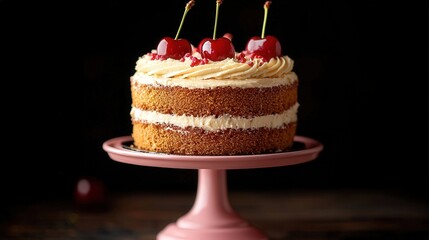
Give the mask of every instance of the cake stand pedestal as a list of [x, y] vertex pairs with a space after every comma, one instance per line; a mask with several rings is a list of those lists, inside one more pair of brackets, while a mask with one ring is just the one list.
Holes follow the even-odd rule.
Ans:
[[157, 240], [265, 240], [270, 239], [263, 232], [251, 225], [234, 211], [229, 202], [226, 181], [226, 169], [241, 169], [275, 167], [297, 164], [316, 159], [323, 147], [321, 143], [313, 139], [297, 135], [294, 139], [294, 145], [300, 146], [287, 152], [266, 154], [250, 155], [215, 156], [194, 156], [153, 153], [134, 150], [130, 147], [132, 140], [132, 136], [124, 136], [111, 139], [103, 143], [103, 148], [113, 160], [125, 163], [137, 165], [169, 168], [198, 169], [198, 181], [196, 198], [191, 210], [176, 221], [167, 225], [164, 229], [157, 234]]

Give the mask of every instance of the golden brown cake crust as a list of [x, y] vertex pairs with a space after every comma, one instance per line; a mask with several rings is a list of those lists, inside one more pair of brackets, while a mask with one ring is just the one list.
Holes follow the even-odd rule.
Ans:
[[137, 82], [132, 82], [131, 89], [132, 105], [142, 110], [155, 111], [160, 113], [195, 116], [204, 116], [213, 115], [217, 116], [227, 114], [234, 116], [250, 117], [281, 113], [293, 106], [297, 101], [297, 92], [298, 82], [288, 85], [263, 88], [243, 88], [221, 87], [209, 89], [193, 89], [178, 87], [156, 87], [149, 85], [140, 84]]
[[133, 121], [133, 131], [132, 136], [134, 140], [134, 146], [146, 151], [174, 154], [187, 155], [228, 155], [268, 153], [287, 150], [292, 147], [293, 141], [296, 131], [296, 122], [291, 123], [279, 129], [270, 129], [264, 128], [252, 130], [238, 130], [230, 129], [223, 131], [211, 132], [196, 128], [191, 128], [183, 129], [176, 127], [163, 124], [151, 124]]

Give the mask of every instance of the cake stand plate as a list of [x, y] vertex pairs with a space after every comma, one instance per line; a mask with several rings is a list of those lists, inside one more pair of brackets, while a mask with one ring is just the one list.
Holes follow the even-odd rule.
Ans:
[[262, 168], [284, 166], [302, 163], [316, 159], [324, 146], [318, 141], [304, 136], [294, 136], [294, 148], [289, 151], [277, 153], [250, 155], [198, 156], [163, 154], [134, 150], [131, 146], [133, 140], [131, 136], [124, 136], [111, 139], [103, 143], [103, 148], [113, 160], [134, 165], [161, 167], [167, 168], [198, 169], [198, 181], [196, 198], [191, 210], [176, 221], [167, 225], [162, 231], [157, 234], [157, 240], [268, 240], [268, 236], [258, 229], [251, 225], [234, 211], [229, 202], [228, 197], [226, 179], [226, 169], [235, 169]]

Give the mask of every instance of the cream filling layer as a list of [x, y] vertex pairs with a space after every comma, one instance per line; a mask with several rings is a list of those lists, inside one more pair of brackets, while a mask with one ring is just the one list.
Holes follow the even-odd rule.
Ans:
[[246, 129], [269, 128], [271, 129], [284, 127], [287, 124], [297, 121], [297, 113], [299, 105], [297, 102], [294, 106], [280, 114], [272, 114], [263, 116], [259, 116], [251, 118], [238, 117], [229, 115], [216, 116], [212, 115], [212, 116], [199, 117], [183, 115], [165, 114], [153, 111], [147, 111], [132, 107], [130, 114], [134, 121], [146, 122], [156, 124], [162, 124], [173, 125], [182, 128], [191, 127], [196, 128], [200, 128], [207, 131], [216, 131], [230, 129]]
[[295, 72], [291, 72], [281, 77], [275, 78], [253, 78], [240, 80], [238, 79], [208, 79], [204, 80], [198, 79], [194, 79], [172, 78], [156, 76], [151, 76], [141, 73], [137, 72], [131, 77], [131, 81], [146, 85], [151, 85], [157, 87], [175, 87], [175, 86], [193, 89], [224, 87], [252, 88], [263, 88], [279, 86], [286, 85], [290, 85], [299, 80]]

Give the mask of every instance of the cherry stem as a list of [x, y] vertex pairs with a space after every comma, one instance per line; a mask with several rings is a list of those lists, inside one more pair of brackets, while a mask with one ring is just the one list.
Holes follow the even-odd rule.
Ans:
[[194, 7], [195, 2], [194, 0], [190, 0], [185, 7], [185, 9], [184, 13], [182, 17], [182, 19], [177, 32], [175, 38], [175, 40], [177, 40], [182, 27], [186, 16], [188, 12], [191, 8], [193, 5]]
[[264, 18], [263, 22], [262, 31], [261, 38], [264, 38], [265, 36], [265, 31], [267, 19], [268, 14], [268, 10], [272, 2], [270, 1], [266, 1], [264, 5]]
[[216, 35], [217, 25], [218, 17], [219, 7], [221, 3], [222, 5], [222, 0], [217, 0], [216, 3], [216, 7], [215, 22], [214, 26], [213, 39], [214, 40], [216, 39]]

